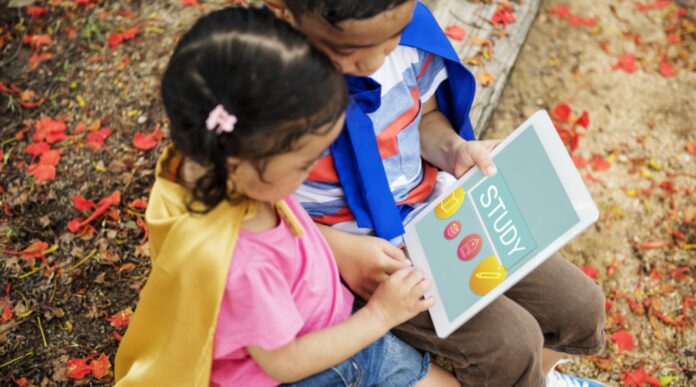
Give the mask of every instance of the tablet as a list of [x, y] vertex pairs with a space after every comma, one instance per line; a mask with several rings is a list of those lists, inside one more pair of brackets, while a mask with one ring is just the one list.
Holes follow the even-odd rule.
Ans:
[[597, 219], [599, 212], [560, 138], [547, 112], [542, 110], [537, 112], [497, 146], [491, 153], [497, 168], [496, 176], [486, 177], [476, 166], [470, 170], [438, 198], [420, 212], [405, 228], [406, 247], [413, 264], [433, 280], [434, 285], [427, 295], [435, 298], [436, 302], [430, 311], [438, 337], [446, 337], [533, 270]]

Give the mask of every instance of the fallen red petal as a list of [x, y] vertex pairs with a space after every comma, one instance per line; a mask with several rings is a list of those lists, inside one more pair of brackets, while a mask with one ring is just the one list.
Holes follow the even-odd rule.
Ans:
[[557, 119], [564, 122], [568, 122], [570, 118], [572, 111], [571, 107], [566, 103], [564, 102], [559, 102], [554, 108], [553, 114]]
[[105, 376], [109, 374], [109, 371], [111, 367], [111, 364], [108, 357], [102, 352], [99, 357], [93, 360], [89, 363], [89, 367], [90, 367], [93, 375], [98, 379], [100, 379]]
[[463, 40], [466, 35], [467, 35], [467, 31], [463, 28], [457, 25], [451, 25], [445, 28], [445, 34], [454, 40], [459, 41]]
[[619, 348], [620, 351], [629, 350], [634, 349], [634, 341], [633, 337], [631, 333], [625, 330], [621, 330], [616, 332], [611, 335], [611, 340], [615, 342]]
[[670, 78], [676, 76], [678, 72], [672, 64], [668, 62], [665, 62], [661, 64], [660, 68], [660, 72], [662, 76], [666, 78]]
[[97, 205], [92, 201], [88, 200], [81, 195], [74, 195], [72, 199], [75, 207], [78, 211], [84, 211], [87, 209], [95, 207]]
[[146, 151], [150, 150], [154, 148], [158, 145], [164, 134], [160, 129], [157, 128], [148, 134], [137, 132], [134, 137], [132, 143], [135, 148], [141, 150]]
[[65, 374], [68, 378], [80, 380], [92, 373], [92, 368], [87, 365], [89, 358], [74, 358], [68, 361], [66, 365], [66, 372]]

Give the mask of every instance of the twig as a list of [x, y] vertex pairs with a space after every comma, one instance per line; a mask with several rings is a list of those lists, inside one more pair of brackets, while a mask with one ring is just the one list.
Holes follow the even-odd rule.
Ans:
[[18, 279], [23, 279], [35, 273], [44, 267], [45, 266], [39, 266], [37, 267], [31, 271], [23, 274], [18, 277]]
[[34, 354], [33, 351], [31, 351], [23, 355], [13, 359], [0, 365], [0, 369], [4, 368], [4, 367], [14, 363], [26, 357], [31, 356]]
[[44, 331], [42, 326], [41, 321], [39, 316], [36, 317], [38, 325], [42, 338], [44, 348], [47, 348], [47, 342]]
[[77, 263], [66, 270], [66, 272], [70, 272], [78, 267], [95, 255], [97, 251], [97, 249], [93, 249], [90, 253]]

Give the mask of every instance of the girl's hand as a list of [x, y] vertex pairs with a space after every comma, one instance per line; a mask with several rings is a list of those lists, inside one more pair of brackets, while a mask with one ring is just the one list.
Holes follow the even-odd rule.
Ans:
[[432, 282], [425, 277], [423, 273], [411, 267], [407, 267], [399, 270], [387, 278], [377, 289], [370, 299], [365, 307], [376, 315], [382, 323], [384, 328], [388, 330], [410, 319], [416, 315], [430, 308], [435, 303], [433, 298], [423, 299], [424, 294], [432, 286]]
[[324, 226], [319, 227], [326, 238], [336, 258], [337, 265], [341, 276], [353, 292], [365, 300], [369, 299], [378, 286], [393, 273], [402, 268], [408, 267], [412, 264], [406, 257], [403, 251], [386, 240], [377, 237], [369, 236], [353, 235]]
[[486, 140], [482, 141], [459, 141], [456, 145], [451, 148], [449, 158], [451, 167], [448, 170], [458, 179], [468, 170], [475, 165], [479, 167], [486, 176], [493, 176], [496, 172], [496, 168], [491, 158], [490, 151], [502, 141], [500, 140]]

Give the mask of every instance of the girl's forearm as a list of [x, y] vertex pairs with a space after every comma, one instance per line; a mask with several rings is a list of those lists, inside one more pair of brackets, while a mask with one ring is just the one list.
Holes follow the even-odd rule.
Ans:
[[344, 322], [328, 328], [299, 337], [283, 347], [272, 351], [268, 351], [256, 346], [247, 347], [247, 351], [257, 363], [271, 378], [281, 383], [292, 383], [330, 368], [346, 360], [368, 346], [388, 332], [390, 328], [385, 322], [383, 316], [368, 307], [359, 310]]

